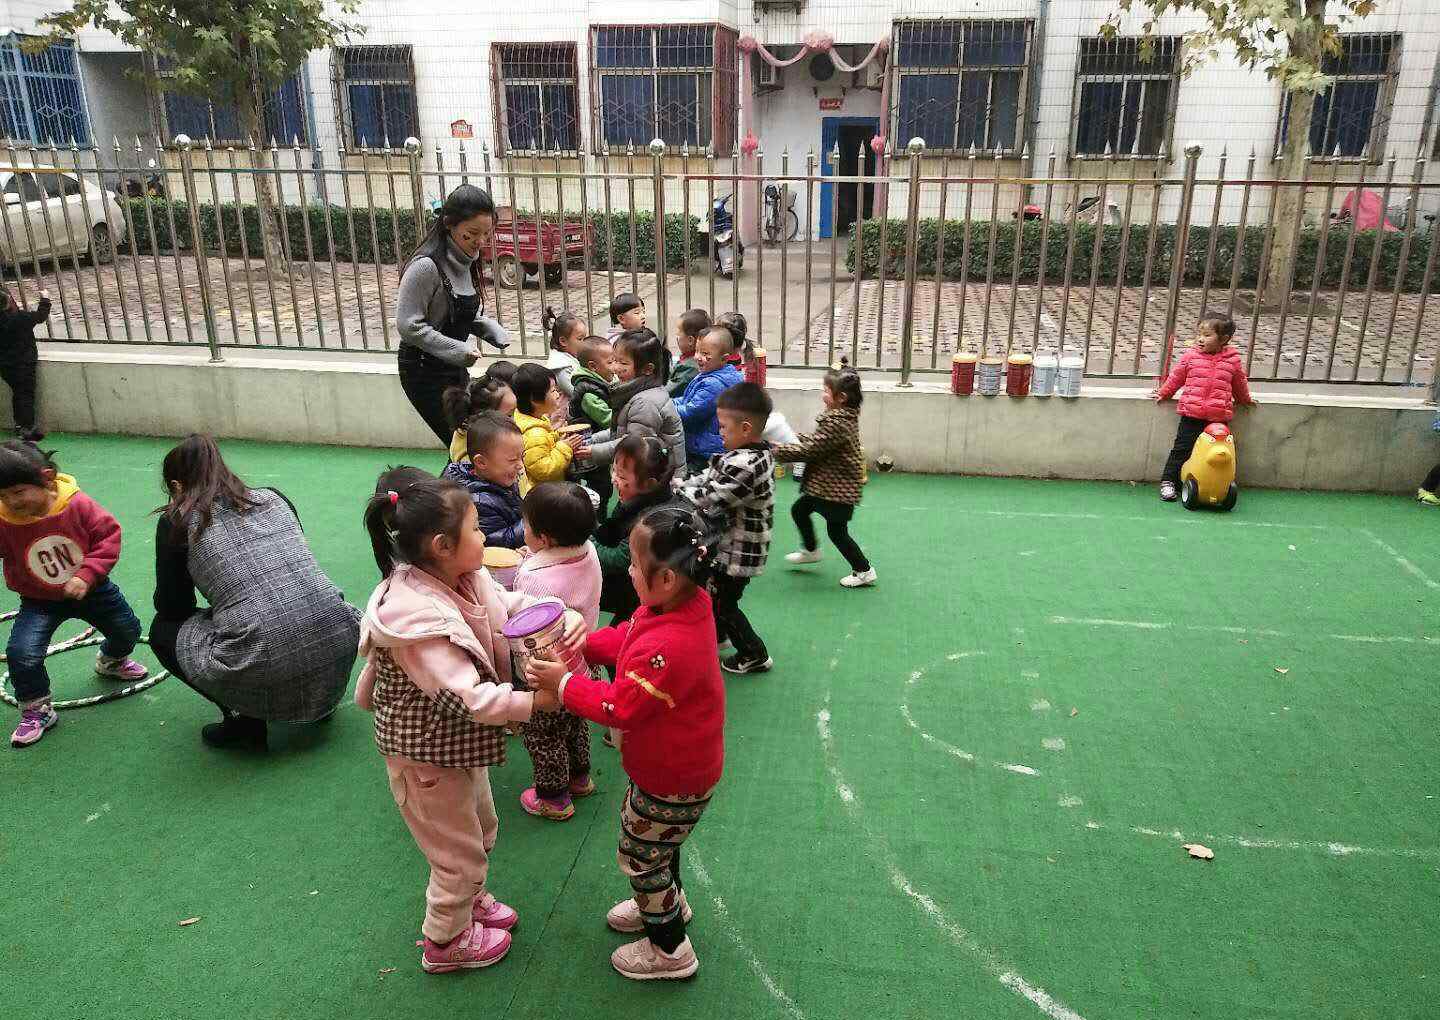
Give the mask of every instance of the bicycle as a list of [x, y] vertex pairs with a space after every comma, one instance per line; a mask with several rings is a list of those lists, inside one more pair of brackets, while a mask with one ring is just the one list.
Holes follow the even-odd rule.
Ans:
[[781, 192], [778, 186], [771, 184], [766, 186], [764, 194], [765, 212], [763, 227], [766, 240], [773, 245], [783, 239], [792, 241], [797, 239], [800, 230], [798, 216], [794, 209], [796, 197], [794, 193], [787, 190], [786, 194], [787, 198], [786, 206], [782, 211], [781, 204]]

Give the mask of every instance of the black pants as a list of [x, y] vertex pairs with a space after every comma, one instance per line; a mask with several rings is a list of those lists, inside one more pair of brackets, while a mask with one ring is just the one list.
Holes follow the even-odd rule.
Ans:
[[37, 362], [28, 360], [16, 362], [0, 362], [0, 377], [12, 390], [12, 404], [14, 424], [22, 431], [32, 431], [36, 425], [36, 386]]
[[741, 660], [763, 660], [769, 657], [766, 646], [756, 633], [738, 604], [751, 578], [737, 577], [721, 574], [712, 579], [710, 585], [713, 599], [718, 641], [730, 640]]
[[1180, 482], [1180, 471], [1183, 464], [1189, 457], [1196, 441], [1209, 423], [1206, 419], [1181, 416], [1174, 445], [1167, 460], [1162, 477], [1162, 481], [1169, 481], [1178, 486]]
[[1440, 486], [1440, 464], [1436, 464], [1427, 475], [1421, 487], [1425, 491], [1435, 494]]
[[408, 344], [401, 347], [398, 357], [399, 373], [402, 388], [410, 402], [444, 446], [448, 449], [454, 430], [447, 419], [442, 406], [442, 395], [447, 388], [468, 385], [469, 375], [465, 368], [453, 366]]
[[179, 631], [189, 618], [179, 619], [157, 618], [153, 620], [150, 628], [148, 641], [150, 649], [157, 661], [175, 678], [216, 706], [226, 718], [236, 716], [235, 712], [189, 681], [178, 660], [177, 649]]
[[816, 512], [825, 520], [828, 536], [856, 573], [862, 573], [870, 569], [870, 563], [849, 533], [849, 525], [855, 510], [855, 505], [821, 499], [805, 493], [794, 503], [791, 511], [792, 517], [800, 533], [803, 547], [808, 551], [814, 551], [819, 547], [811, 515]]

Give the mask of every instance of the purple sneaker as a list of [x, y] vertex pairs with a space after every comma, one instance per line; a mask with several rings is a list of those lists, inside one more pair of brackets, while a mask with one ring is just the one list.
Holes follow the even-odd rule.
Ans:
[[448, 943], [437, 943], [427, 938], [423, 939], [422, 968], [428, 973], [441, 973], [464, 969], [484, 968], [498, 962], [509, 952], [511, 937], [509, 932], [473, 923], [470, 927]]
[[17, 748], [30, 746], [41, 740], [47, 730], [57, 725], [59, 718], [50, 701], [46, 700], [22, 709], [21, 720], [11, 737], [12, 746]]
[[148, 676], [148, 669], [131, 658], [110, 658], [102, 654], [97, 656], [95, 667], [96, 674], [102, 677], [119, 681], [138, 681]]

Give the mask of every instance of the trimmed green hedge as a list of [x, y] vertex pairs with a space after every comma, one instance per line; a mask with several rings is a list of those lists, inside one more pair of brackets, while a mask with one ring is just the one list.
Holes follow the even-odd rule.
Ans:
[[[1114, 282], [1119, 266], [1124, 227], [1076, 224], [1071, 284], [1089, 284], [1096, 230], [1100, 229], [1100, 282]], [[1376, 289], [1390, 289], [1394, 285], [1404, 233], [1368, 230], [1356, 234], [1348, 286], [1364, 288], [1374, 244], [1381, 243]], [[1184, 258], [1184, 284], [1202, 285], [1211, 231], [1209, 225], [1192, 226]], [[1217, 226], [1212, 287], [1228, 289], [1234, 263], [1238, 227]], [[1335, 288], [1340, 284], [1349, 234], [1348, 226], [1330, 228], [1320, 287]], [[1068, 225], [1052, 221], [1044, 256], [1046, 284], [1060, 284], [1064, 278]], [[1321, 230], [1311, 227], [1301, 232], [1296, 260], [1295, 288], [1313, 287]], [[1163, 286], [1168, 283], [1176, 240], [1175, 225], [1157, 227], [1149, 282]], [[1024, 223], [1019, 278], [1022, 283], [1036, 283], [1041, 259], [1042, 223]], [[964, 249], [964, 221], [944, 220], [943, 278], [960, 279]], [[1265, 230], [1259, 225], [1247, 227], [1238, 286], [1254, 288], [1261, 263]], [[931, 217], [918, 222], [917, 273], [922, 277], [935, 277], [939, 221]], [[995, 281], [1008, 282], [1014, 269], [1015, 222], [995, 222]], [[1125, 284], [1142, 284], [1149, 233], [1144, 225], [1132, 225], [1126, 248]], [[991, 222], [970, 222], [969, 280], [986, 279]], [[1412, 239], [1402, 286], [1405, 291], [1419, 291], [1431, 241], [1431, 234], [1420, 232]], [[904, 275], [905, 222], [892, 219], [887, 224], [885, 273], [890, 280]], [[862, 227], [863, 276], [877, 277], [880, 263], [880, 221], [866, 221]], [[851, 238], [846, 267], [855, 270], [856, 242]]]
[[[381, 264], [394, 264], [397, 246], [403, 261], [414, 248], [416, 229], [412, 210], [374, 209], [373, 238], [370, 209], [355, 209], [348, 218], [343, 207], [331, 205], [328, 210], [335, 259], [346, 262], [372, 263], [376, 246]], [[131, 252], [172, 252], [176, 241], [182, 250], [195, 250], [187, 203], [150, 199], [150, 214], [155, 230], [152, 238], [144, 199], [128, 199], [132, 234], [127, 246]], [[611, 213], [608, 239], [604, 212], [590, 215], [594, 236], [590, 268], [599, 270], [608, 266], [607, 243], [613, 238], [615, 270], [628, 270], [631, 264], [630, 221], [627, 213]], [[302, 207], [290, 205], [282, 209], [292, 251], [297, 258], [306, 258], [305, 221], [309, 218], [311, 243], [316, 260], [328, 260], [331, 254], [325, 230], [326, 206], [314, 205]], [[253, 259], [263, 252], [258, 206], [226, 203], [219, 207], [227, 254], [238, 257], [242, 252], [240, 228], [243, 216], [244, 240]], [[652, 212], [640, 212], [635, 215], [635, 261], [639, 271], [655, 271], [655, 218]], [[686, 217], [678, 213], [665, 216], [666, 268], [672, 270], [683, 269]], [[218, 255], [220, 248], [215, 205], [202, 202], [198, 209], [203, 246], [207, 252]], [[689, 217], [692, 258], [701, 253], [698, 217]], [[533, 215], [521, 209], [518, 214], [533, 223]], [[433, 219], [427, 211], [422, 229], [428, 228]], [[171, 238], [170, 215], [173, 211], [175, 239]], [[351, 246], [352, 222], [355, 242]]]

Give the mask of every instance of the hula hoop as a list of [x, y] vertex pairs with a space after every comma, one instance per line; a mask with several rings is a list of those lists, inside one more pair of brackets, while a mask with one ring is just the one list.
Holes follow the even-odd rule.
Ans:
[[[135, 682], [90, 697], [52, 701], [52, 707], [58, 711], [76, 709], [118, 700], [150, 689], [170, 675], [168, 670], [160, 669]], [[47, 648], [46, 657], [80, 648], [97, 646], [103, 643], [103, 638], [95, 636], [95, 628], [89, 626], [79, 636], [51, 645]], [[5, 687], [11, 676], [7, 669], [0, 677], [0, 700], [12, 707], [19, 708], [18, 700]], [[0, 611], [0, 622], [12, 621], [18, 614], [18, 610]], [[139, 643], [149, 645], [148, 639], [141, 635]], [[0, 653], [0, 662], [6, 661], [5, 656]]]

